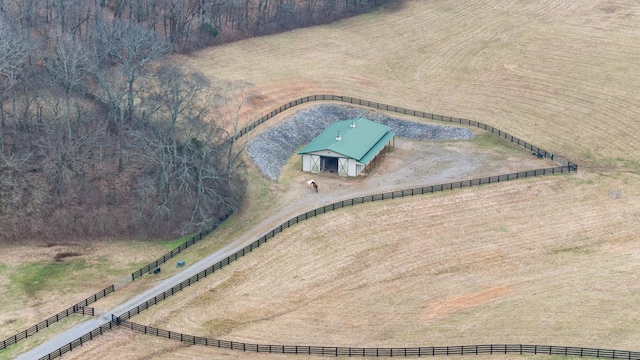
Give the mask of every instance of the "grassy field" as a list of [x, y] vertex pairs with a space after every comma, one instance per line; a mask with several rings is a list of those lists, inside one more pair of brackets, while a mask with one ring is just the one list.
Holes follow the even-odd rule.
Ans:
[[[402, 6], [328, 25], [230, 44], [176, 59], [213, 77], [251, 82], [251, 101], [243, 121], [250, 122], [283, 103], [305, 95], [328, 93], [352, 96], [418, 110], [482, 121], [580, 164], [578, 174], [498, 184], [421, 197], [364, 205], [327, 214], [285, 231], [265, 247], [216, 275], [132, 319], [137, 322], [190, 334], [256, 343], [368, 347], [453, 345], [491, 343], [528, 343], [640, 350], [637, 305], [640, 301], [639, 267], [640, 249], [640, 110], [640, 74], [636, 69], [640, 53], [640, 10], [634, 1], [577, 0], [561, 1], [404, 1]], [[66, 357], [70, 358], [105, 357], [117, 347], [121, 357], [165, 359], [206, 357], [260, 359], [266, 356], [185, 346], [179, 343], [118, 330], [95, 340]], [[276, 208], [277, 200], [298, 170], [293, 160], [280, 181], [272, 183], [250, 171], [250, 194], [245, 209], [215, 236], [256, 238], [253, 226]], [[47, 264], [21, 265], [4, 258], [0, 267], [0, 281], [16, 283], [6, 304], [47, 296], [47, 285], [32, 284], [44, 273], [66, 274], [58, 266], [48, 270]], [[165, 251], [160, 247], [137, 252], [141, 257], [123, 267], [143, 264]], [[210, 250], [204, 244], [190, 252], [189, 263]], [[67, 267], [88, 267], [86, 260], [69, 257]], [[117, 272], [97, 259], [96, 272]], [[33, 317], [34, 323], [52, 314], [44, 310]], [[134, 283], [128, 292], [151, 285]], [[17, 266], [28, 266], [28, 272], [17, 272]]]

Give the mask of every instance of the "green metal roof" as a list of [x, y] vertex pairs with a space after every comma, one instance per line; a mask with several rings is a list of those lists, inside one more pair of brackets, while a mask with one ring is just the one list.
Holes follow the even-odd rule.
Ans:
[[[327, 150], [333, 151], [346, 157], [352, 158], [363, 164], [367, 164], [384, 146], [394, 135], [390, 131], [390, 127], [362, 118], [335, 122], [330, 125], [310, 143], [297, 153], [304, 154]], [[352, 122], [356, 127], [351, 127]], [[337, 140], [338, 135], [340, 136], [340, 140]]]

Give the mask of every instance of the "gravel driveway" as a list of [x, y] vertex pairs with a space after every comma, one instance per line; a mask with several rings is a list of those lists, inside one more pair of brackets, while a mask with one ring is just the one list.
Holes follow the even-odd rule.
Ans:
[[[301, 111], [266, 129], [257, 128], [258, 133], [248, 142], [247, 149], [250, 159], [272, 181], [271, 193], [278, 210], [277, 214], [272, 214], [253, 230], [265, 231], [293, 216], [332, 203], [357, 197], [426, 186], [556, 166], [551, 160], [531, 156], [529, 152], [507, 143], [503, 146], [481, 146], [469, 140], [474, 139], [474, 133], [469, 128], [434, 124], [422, 123], [389, 117], [371, 110], [332, 104], [322, 104]], [[313, 174], [301, 171], [301, 158], [294, 162], [289, 162], [299, 149], [309, 142], [332, 122], [363, 117], [389, 126], [396, 135], [394, 149], [367, 176], [345, 177], [325, 171], [319, 174]], [[319, 186], [319, 193], [307, 188], [306, 182], [312, 178]], [[282, 172], [286, 172], [286, 178], [281, 178]]]
[[288, 118], [283, 122], [260, 133], [250, 140], [247, 147], [248, 155], [258, 168], [270, 179], [275, 180], [279, 177], [283, 166], [300, 148], [310, 142], [333, 122], [358, 118], [365, 118], [388, 126], [397, 136], [409, 139], [424, 140], [470, 140], [475, 135], [469, 129], [458, 127], [420, 123], [391, 117], [371, 110], [334, 104], [322, 104], [304, 110]]

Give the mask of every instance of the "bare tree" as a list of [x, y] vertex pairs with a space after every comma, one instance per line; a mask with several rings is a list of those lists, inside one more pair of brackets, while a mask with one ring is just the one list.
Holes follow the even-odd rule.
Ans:
[[218, 126], [218, 122], [210, 121], [209, 111], [214, 102], [210, 83], [199, 73], [185, 71], [175, 66], [166, 66], [158, 69], [156, 82], [148, 86], [152, 91], [144, 98], [145, 110], [150, 112], [145, 122], [131, 133], [132, 147], [136, 147], [136, 153], [147, 165], [144, 173], [151, 175], [141, 179], [136, 190], [139, 205], [136, 218], [138, 223], [149, 221], [160, 226], [168, 224], [181, 224], [184, 233], [213, 225], [219, 217], [238, 206], [237, 199], [244, 189], [243, 182], [229, 174], [229, 164], [227, 160], [227, 148], [219, 143], [228, 137]]
[[72, 98], [74, 94], [97, 66], [95, 59], [84, 45], [69, 34], [64, 33], [57, 35], [54, 47], [47, 56], [45, 56], [43, 61], [46, 68], [49, 80], [55, 85], [63, 87], [64, 101], [65, 106], [64, 113], [64, 121], [66, 125], [67, 135], [67, 141], [72, 141], [72, 121], [71, 117], [72, 107]]
[[319, 0], [304, 0], [305, 9], [306, 17], [309, 21], [313, 21], [314, 15], [318, 1]]
[[159, 68], [156, 74], [157, 83], [149, 86], [152, 90], [145, 102], [150, 112], [149, 119], [150, 123], [146, 130], [148, 139], [141, 139], [137, 136], [135, 143], [142, 142], [146, 148], [145, 152], [152, 154], [150, 160], [155, 163], [158, 174], [160, 196], [161, 194], [163, 206], [170, 205], [170, 200], [175, 189], [182, 191], [190, 192], [193, 186], [193, 182], [190, 175], [188, 160], [184, 158], [184, 144], [187, 140], [184, 136], [184, 129], [190, 122], [199, 123], [203, 122], [203, 117], [207, 110], [201, 101], [208, 88], [208, 82], [201, 74], [194, 72], [185, 72], [175, 66], [164, 66]]
[[[30, 50], [29, 45], [25, 40], [25, 36], [7, 16], [0, 14], [0, 154], [4, 149], [4, 130], [6, 126], [5, 119], [4, 103], [8, 98], [22, 78], [24, 74], [24, 67], [28, 60]], [[15, 108], [13, 112], [15, 115]]]
[[135, 105], [135, 83], [144, 73], [146, 65], [152, 61], [162, 58], [172, 48], [165, 42], [154, 32], [145, 27], [134, 24], [127, 20], [122, 20], [116, 19], [110, 24], [106, 24], [102, 23], [99, 27], [99, 47], [106, 57], [112, 61], [121, 65], [127, 81], [127, 117], [130, 122], [134, 121]]
[[228, 178], [232, 178], [241, 164], [240, 157], [245, 147], [246, 141], [239, 147], [236, 146], [240, 129], [240, 122], [243, 109], [247, 103], [247, 91], [251, 84], [242, 81], [232, 82], [225, 82], [219, 81], [215, 87], [215, 93], [212, 104], [212, 110], [215, 121], [223, 136], [222, 142], [226, 149], [226, 164], [225, 173]]
[[97, 98], [106, 106], [108, 114], [108, 120], [111, 128], [116, 135], [116, 149], [118, 165], [120, 172], [124, 167], [124, 145], [126, 112], [126, 98], [128, 90], [126, 76], [123, 67], [120, 65], [110, 67], [100, 67], [95, 73], [95, 80], [98, 85]]
[[207, 93], [210, 86], [209, 82], [201, 73], [184, 71], [177, 66], [167, 65], [159, 68], [156, 73], [157, 83], [150, 95], [150, 97], [156, 105], [156, 108], [159, 113], [156, 121], [169, 121], [168, 128], [170, 137], [174, 142], [174, 154], [177, 155], [177, 151], [175, 143], [178, 141], [178, 130], [179, 120], [184, 122], [194, 119], [197, 121], [202, 121], [202, 97]]

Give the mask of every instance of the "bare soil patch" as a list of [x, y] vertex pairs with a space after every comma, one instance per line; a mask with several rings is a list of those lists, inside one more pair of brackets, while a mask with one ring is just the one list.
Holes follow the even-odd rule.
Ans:
[[[493, 148], [483, 148], [470, 141], [432, 142], [396, 138], [395, 147], [368, 176], [353, 178], [346, 178], [327, 171], [317, 174], [301, 172], [301, 160], [298, 155], [293, 156], [285, 168], [285, 174], [278, 183], [280, 191], [273, 193], [279, 197], [280, 208], [279, 213], [293, 216], [320, 206], [356, 197], [433, 185], [542, 168], [559, 166], [548, 159], [538, 159], [522, 149], [518, 149], [507, 144]], [[319, 187], [318, 193], [306, 187], [306, 182], [310, 179], [315, 180]]]

